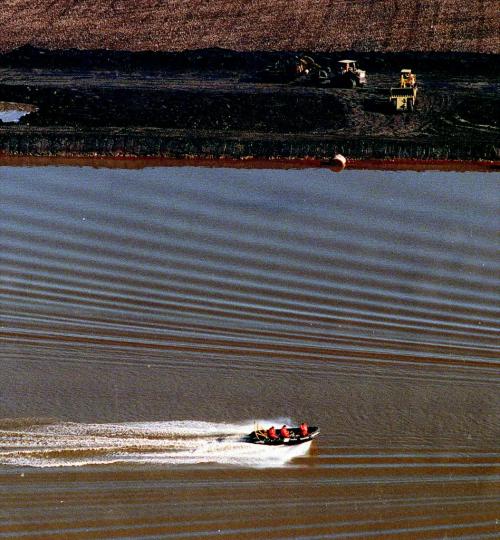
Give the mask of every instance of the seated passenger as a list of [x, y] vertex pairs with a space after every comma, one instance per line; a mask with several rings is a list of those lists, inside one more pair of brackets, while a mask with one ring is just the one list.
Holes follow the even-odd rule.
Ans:
[[287, 430], [286, 425], [283, 425], [281, 429], [280, 430], [280, 435], [283, 439], [288, 438], [290, 437], [290, 433], [288, 429]]
[[307, 423], [304, 422], [300, 424], [299, 429], [299, 435], [302, 437], [306, 437], [308, 434], [308, 427]]
[[278, 439], [278, 434], [277, 436], [275, 428], [276, 427], [272, 426], [267, 430], [267, 435], [269, 439], [274, 440]]

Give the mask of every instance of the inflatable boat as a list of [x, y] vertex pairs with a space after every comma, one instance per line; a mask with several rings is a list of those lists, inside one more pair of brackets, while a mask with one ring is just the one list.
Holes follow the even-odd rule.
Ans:
[[277, 439], [270, 439], [267, 434], [267, 430], [261, 429], [255, 430], [245, 437], [244, 441], [254, 444], [259, 444], [276, 446], [285, 445], [298, 445], [312, 440], [318, 436], [320, 432], [319, 427], [313, 426], [309, 427], [307, 436], [301, 436], [298, 427], [288, 428], [291, 437], [285, 438], [280, 437]]

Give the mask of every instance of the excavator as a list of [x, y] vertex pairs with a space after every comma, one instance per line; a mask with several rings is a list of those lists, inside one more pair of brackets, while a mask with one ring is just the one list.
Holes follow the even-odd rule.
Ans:
[[322, 86], [327, 86], [345, 88], [352, 88], [361, 87], [366, 84], [366, 71], [359, 69], [355, 60], [339, 60], [337, 69], [332, 71], [331, 67], [322, 67], [315, 63], [311, 67], [309, 76], [312, 82]]
[[281, 59], [266, 68], [262, 74], [262, 78], [267, 81], [286, 82], [295, 81], [302, 82], [316, 86], [323, 86], [347, 88], [354, 88], [358, 86], [364, 86], [366, 83], [366, 72], [358, 68], [355, 60], [340, 60], [338, 63], [338, 68], [333, 70], [330, 66], [319, 65], [311, 56], [303, 56], [297, 56], [283, 60]]

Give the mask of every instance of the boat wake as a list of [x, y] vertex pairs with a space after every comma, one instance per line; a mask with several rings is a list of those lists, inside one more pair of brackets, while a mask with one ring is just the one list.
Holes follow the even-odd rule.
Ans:
[[[310, 443], [289, 447], [272, 447], [249, 444], [242, 441], [242, 437], [254, 429], [254, 423], [230, 424], [193, 421], [179, 421], [102, 424], [20, 421], [10, 422], [0, 421], [0, 464], [7, 465], [39, 467], [57, 467], [98, 465], [123, 463], [162, 464], [189, 464], [214, 463], [253, 467], [282, 467], [295, 457], [306, 454], [310, 447]], [[263, 425], [280, 423], [282, 419], [259, 421]]]

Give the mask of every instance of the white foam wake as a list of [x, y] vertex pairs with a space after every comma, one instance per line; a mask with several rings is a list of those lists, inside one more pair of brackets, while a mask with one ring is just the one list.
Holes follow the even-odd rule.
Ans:
[[[189, 464], [214, 463], [256, 467], [281, 467], [294, 458], [307, 453], [310, 447], [310, 443], [293, 446], [270, 447], [243, 442], [242, 437], [254, 429], [255, 423], [230, 424], [193, 421], [168, 421], [164, 422], [142, 422], [107, 424], [54, 423], [18, 422], [12, 425], [0, 422], [0, 464], [21, 466], [48, 467], [78, 466], [120, 463], [169, 464]], [[280, 424], [283, 419], [258, 421], [260, 425]]]

